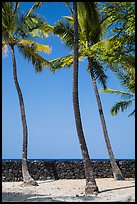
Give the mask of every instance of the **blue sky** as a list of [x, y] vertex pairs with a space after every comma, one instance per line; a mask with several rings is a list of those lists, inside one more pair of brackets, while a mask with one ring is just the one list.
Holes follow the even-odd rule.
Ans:
[[[29, 138], [28, 145], [28, 159], [81, 159], [82, 157], [75, 125], [72, 98], [72, 68], [59, 70], [54, 74], [47, 68], [40, 73], [36, 74], [32, 65], [23, 58], [16, 49], [17, 69], [19, 82], [23, 94], [25, 106], [28, 129], [28, 134]], [[22, 126], [18, 98], [13, 79], [11, 55], [9, 50], [8, 55], [2, 57], [2, 159], [21, 159], [22, 155]], [[90, 76], [86, 71], [87, 61], [83, 61], [79, 63], [79, 100], [84, 132], [89, 152], [91, 159], [109, 159], [104, 139], [103, 133], [91, 80]], [[116, 117], [112, 117], [110, 113], [111, 106], [120, 98], [117, 96], [100, 93], [103, 108], [108, 130], [109, 136], [116, 159], [133, 159], [134, 157], [135, 146], [134, 142], [135, 136], [135, 124], [134, 117], [128, 117], [128, 114], [132, 111], [132, 107], [123, 113], [119, 113]], [[52, 25], [64, 15], [70, 15], [69, 11], [63, 2], [51, 2], [46, 4], [37, 11], [47, 22]], [[63, 56], [70, 53], [70, 50], [62, 43], [58, 37], [52, 36], [40, 42], [52, 46], [52, 51], [50, 55], [44, 54], [42, 55], [47, 59], [52, 59]], [[120, 89], [119, 82], [115, 80], [115, 78], [110, 71], [107, 71], [108, 77], [109, 75], [108, 82], [110, 88]], [[25, 2], [21, 5], [24, 11], [30, 8], [33, 3], [31, 2]], [[99, 90], [102, 87], [98, 86]]]

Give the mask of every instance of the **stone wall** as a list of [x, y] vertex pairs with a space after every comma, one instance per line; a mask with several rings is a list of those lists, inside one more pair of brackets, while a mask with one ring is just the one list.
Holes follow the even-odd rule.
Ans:
[[[85, 178], [84, 172], [83, 163], [82, 161], [49, 161], [28, 161], [28, 168], [31, 175], [35, 180], [57, 179], [81, 179]], [[3, 161], [2, 164], [2, 181], [22, 181], [21, 161]], [[113, 177], [111, 166], [109, 161], [92, 161], [95, 178], [108, 178]], [[124, 177], [127, 178], [135, 178], [135, 160], [118, 160], [117, 163], [121, 170]]]

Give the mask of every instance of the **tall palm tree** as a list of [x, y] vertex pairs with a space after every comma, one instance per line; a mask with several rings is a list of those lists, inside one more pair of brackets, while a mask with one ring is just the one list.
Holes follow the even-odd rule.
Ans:
[[90, 159], [86, 143], [83, 130], [81, 118], [79, 105], [78, 92], [78, 27], [77, 8], [77, 2], [73, 2], [74, 16], [74, 51], [73, 56], [74, 60], [73, 65], [73, 104], [75, 120], [78, 136], [82, 154], [83, 158], [83, 162], [85, 171], [86, 182], [85, 193], [88, 194], [93, 194], [94, 192], [98, 192], [98, 188], [94, 177], [93, 170]]
[[[85, 2], [83, 5], [80, 1], [79, 4], [79, 19], [82, 19], [79, 22], [81, 29], [85, 34], [86, 40], [85, 38], [86, 43], [86, 47], [87, 49], [94, 44], [98, 42], [99, 42], [100, 38], [101, 31], [101, 27], [99, 27], [100, 22], [99, 19], [99, 15], [97, 11], [96, 4], [97, 3]], [[92, 82], [96, 98], [99, 112], [100, 117], [103, 131], [106, 144], [108, 152], [110, 159], [111, 164], [114, 177], [117, 180], [122, 180], [124, 179], [120, 170], [115, 160], [115, 158], [112, 149], [108, 134], [104, 115], [102, 106], [101, 101], [98, 90], [94, 73], [95, 68], [96, 69], [98, 69], [98, 67], [94, 67], [93, 63], [93, 59], [92, 57], [88, 57], [88, 61], [89, 69], [92, 80]], [[91, 10], [92, 8], [92, 16], [91, 14]], [[86, 10], [86, 15], [84, 15], [84, 14]], [[97, 29], [97, 33], [96, 35], [96, 31]], [[107, 86], [103, 87], [106, 88], [106, 87]], [[92, 17], [94, 16], [95, 18]], [[92, 26], [91, 24], [92, 21]], [[83, 8], [84, 6], [84, 10]], [[94, 27], [94, 31], [93, 29]]]
[[26, 117], [24, 102], [23, 96], [19, 83], [17, 73], [17, 68], [15, 52], [15, 46], [17, 46], [22, 54], [27, 60], [31, 61], [37, 71], [42, 69], [42, 67], [46, 66], [50, 66], [50, 63], [40, 56], [38, 53], [39, 52], [43, 51], [47, 53], [50, 53], [50, 49], [48, 45], [39, 44], [33, 41], [29, 40], [29, 37], [37, 36], [38, 34], [44, 36], [47, 34], [45, 30], [43, 30], [43, 28], [45, 29], [46, 23], [43, 24], [42, 20], [35, 15], [31, 12], [28, 12], [25, 16], [22, 14], [20, 14], [20, 3], [22, 2], [2, 2], [2, 48], [4, 49], [8, 47], [10, 48], [12, 57], [13, 67], [13, 76], [15, 85], [19, 100], [21, 116], [22, 121], [23, 133], [23, 137], [22, 160], [22, 170], [23, 180], [25, 184], [34, 185], [38, 185], [36, 181], [33, 179], [29, 173], [27, 165], [27, 158], [28, 136], [28, 131]]
[[[88, 54], [89, 48], [90, 49], [94, 50], [93, 51], [102, 44], [106, 44], [110, 41], [114, 39], [112, 38], [99, 42], [101, 31], [100, 25], [101, 25], [97, 11], [96, 4], [91, 2], [78, 2], [78, 16], [80, 28], [79, 27], [80, 33], [80, 37], [79, 44], [82, 49], [86, 49]], [[95, 55], [88, 57], [87, 53], [86, 56], [88, 60], [88, 69], [90, 73], [91, 76], [94, 89], [98, 107], [100, 117], [104, 135], [105, 140], [112, 168], [112, 171], [115, 179], [120, 180], [118, 179], [122, 180], [124, 179], [120, 170], [115, 160], [110, 141], [108, 135], [105, 119], [101, 102], [96, 82], [97, 77], [98, 78], [102, 84], [105, 90], [106, 86], [106, 80], [107, 76], [104, 74], [103, 67], [97, 61], [94, 56]], [[63, 22], [59, 20], [59, 23], [55, 25], [54, 33], [59, 35], [64, 42], [69, 46], [72, 47], [73, 44], [72, 37], [74, 35], [73, 28], [71, 24], [75, 21], [70, 17], [65, 17], [70, 23], [63, 24]], [[70, 55], [66, 57], [67, 58], [63, 57], [52, 61], [55, 66], [58, 67], [69, 66], [71, 65], [73, 61]], [[83, 53], [79, 51], [79, 59], [81, 58], [82, 54]], [[85, 53], [84, 51], [84, 55], [85, 57]], [[103, 22], [104, 24], [104, 19]]]

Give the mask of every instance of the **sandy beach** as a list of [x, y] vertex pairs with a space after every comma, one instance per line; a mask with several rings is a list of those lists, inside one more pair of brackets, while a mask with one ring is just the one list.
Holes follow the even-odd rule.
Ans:
[[2, 202], [135, 202], [135, 179], [131, 178], [123, 181], [117, 181], [112, 178], [106, 178], [104, 179], [96, 179], [97, 184], [99, 189], [99, 193], [96, 195], [88, 196], [84, 195], [85, 181], [85, 179], [69, 179], [67, 180], [63, 179], [57, 180], [53, 180], [37, 181], [39, 185], [40, 186], [21, 186], [22, 182], [3, 182], [2, 185]]

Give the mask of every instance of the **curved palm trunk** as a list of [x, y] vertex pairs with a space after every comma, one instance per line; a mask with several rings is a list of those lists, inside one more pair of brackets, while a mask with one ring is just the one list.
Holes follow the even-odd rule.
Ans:
[[73, 104], [75, 119], [77, 131], [78, 136], [81, 150], [83, 158], [83, 162], [85, 171], [86, 182], [85, 193], [88, 194], [93, 194], [94, 192], [98, 192], [98, 187], [97, 187], [93, 172], [93, 170], [88, 151], [86, 143], [84, 136], [81, 119], [80, 112], [78, 96], [78, 29], [77, 10], [77, 2], [73, 2], [74, 12], [74, 60], [73, 79]]
[[22, 171], [23, 179], [24, 183], [34, 185], [38, 185], [36, 181], [31, 177], [28, 171], [27, 162], [27, 151], [28, 137], [28, 133], [26, 120], [24, 104], [23, 99], [22, 93], [18, 82], [17, 75], [16, 64], [16, 60], [14, 50], [14, 46], [11, 45], [11, 49], [13, 65], [13, 74], [15, 86], [18, 94], [20, 106], [22, 122], [23, 130], [23, 142], [22, 159]]
[[115, 179], [118, 180], [124, 180], [124, 179], [120, 170], [116, 163], [115, 159], [111, 146], [110, 141], [108, 135], [107, 129], [104, 116], [103, 111], [103, 110], [99, 94], [96, 82], [92, 68], [92, 58], [89, 57], [88, 59], [90, 72], [91, 76], [94, 89], [97, 102], [98, 106], [99, 113], [102, 125], [104, 136], [108, 152], [110, 158], [110, 162], [112, 167], [112, 171]]

